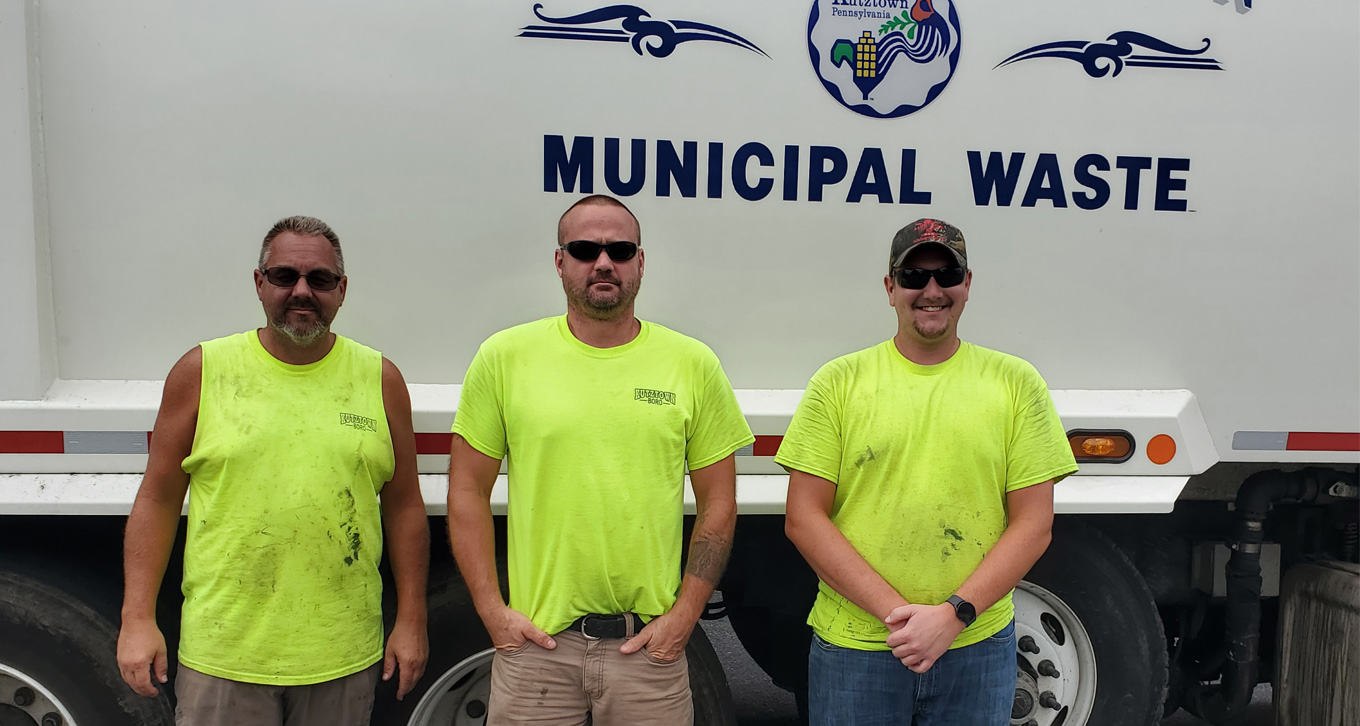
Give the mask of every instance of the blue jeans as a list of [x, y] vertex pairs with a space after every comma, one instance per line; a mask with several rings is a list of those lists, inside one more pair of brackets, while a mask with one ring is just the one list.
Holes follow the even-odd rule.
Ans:
[[991, 638], [947, 652], [924, 674], [913, 673], [888, 651], [863, 651], [833, 646], [814, 635], [809, 657], [809, 706], [811, 726], [1009, 726], [1017, 674], [1016, 643], [1013, 621]]

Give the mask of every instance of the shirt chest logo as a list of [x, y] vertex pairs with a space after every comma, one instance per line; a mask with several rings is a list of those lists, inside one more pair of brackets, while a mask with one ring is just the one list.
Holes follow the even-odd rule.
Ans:
[[672, 392], [643, 388], [635, 388], [634, 393], [634, 400], [656, 405], [676, 405], [676, 394]]
[[349, 413], [340, 413], [340, 420], [341, 425], [353, 428], [357, 430], [377, 433], [378, 430], [376, 420], [372, 418]]

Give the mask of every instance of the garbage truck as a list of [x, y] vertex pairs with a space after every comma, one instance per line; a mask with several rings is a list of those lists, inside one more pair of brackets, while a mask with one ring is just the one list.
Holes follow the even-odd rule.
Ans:
[[[1016, 726], [1146, 726], [1183, 707], [1216, 724], [1239, 718], [1256, 685], [1325, 672], [1345, 639], [1317, 625], [1281, 638], [1281, 581], [1322, 570], [1353, 583], [1358, 544], [1356, 490], [1360, 443], [1360, 6], [1345, 0], [1166, 0], [1018, 3], [995, 0], [606, 1], [182, 3], [2, 0], [0, 15], [0, 718], [5, 724], [171, 724], [172, 696], [138, 697], [121, 682], [115, 663], [123, 526], [139, 485], [165, 372], [196, 343], [262, 325], [249, 282], [263, 231], [284, 215], [317, 215], [338, 230], [348, 256], [349, 296], [335, 330], [381, 350], [404, 371], [413, 401], [421, 485], [434, 533], [429, 591], [431, 663], [416, 691], [401, 702], [380, 692], [374, 724], [482, 723], [490, 668], [489, 642], [445, 545], [446, 463], [462, 377], [480, 342], [496, 330], [563, 311], [551, 261], [556, 217], [584, 193], [622, 198], [641, 220], [649, 263], [638, 315], [705, 341], [720, 357], [757, 440], [738, 455], [738, 524], [730, 564], [707, 615], [726, 618], [751, 658], [802, 702], [814, 576], [782, 533], [787, 475], [772, 460], [809, 376], [826, 361], [892, 337], [896, 322], [881, 289], [892, 232], [918, 217], [943, 218], [964, 230], [975, 275], [962, 338], [1027, 359], [1044, 375], [1081, 469], [1056, 486], [1053, 544], [1016, 590]], [[689, 647], [697, 723], [735, 723], [722, 661], [700, 632]], [[181, 536], [157, 608], [173, 652], [178, 625]], [[507, 504], [503, 479], [492, 496], [499, 527]]]

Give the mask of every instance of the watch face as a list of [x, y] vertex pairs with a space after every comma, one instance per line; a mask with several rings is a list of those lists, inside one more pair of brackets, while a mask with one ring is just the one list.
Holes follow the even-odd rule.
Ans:
[[976, 618], [976, 609], [974, 605], [955, 594], [948, 598], [948, 602], [954, 606], [958, 618], [967, 626], [972, 625]]

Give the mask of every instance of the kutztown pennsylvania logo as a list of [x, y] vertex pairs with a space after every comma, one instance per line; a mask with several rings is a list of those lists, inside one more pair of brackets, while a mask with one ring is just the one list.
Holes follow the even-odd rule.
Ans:
[[808, 25], [808, 47], [813, 67], [828, 92], [838, 101], [857, 113], [876, 118], [895, 118], [914, 113], [933, 101], [946, 88], [957, 66], [962, 46], [958, 14], [950, 0], [816, 0], [812, 5]]

